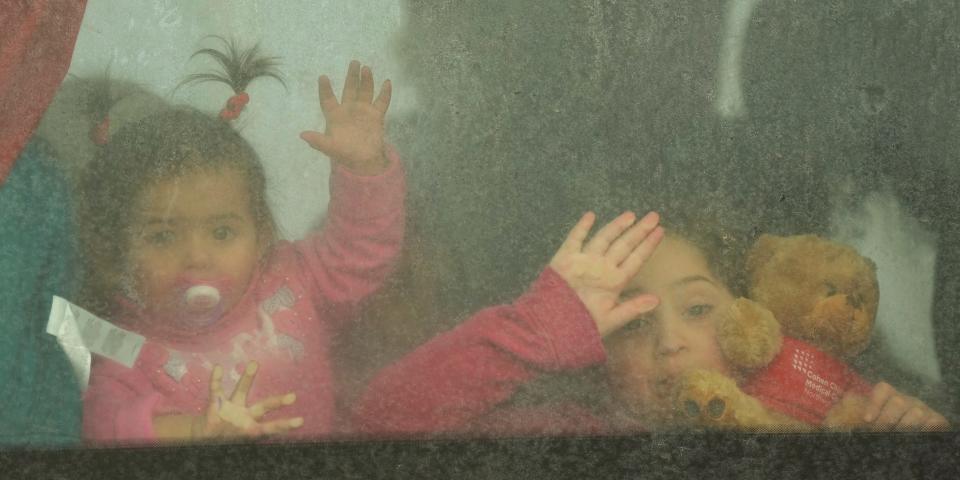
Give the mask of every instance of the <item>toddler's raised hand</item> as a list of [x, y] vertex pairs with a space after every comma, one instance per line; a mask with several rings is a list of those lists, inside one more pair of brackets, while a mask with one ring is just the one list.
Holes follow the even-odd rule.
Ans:
[[260, 423], [261, 418], [270, 411], [293, 404], [296, 399], [295, 394], [291, 393], [267, 398], [249, 407], [246, 406], [246, 399], [258, 367], [256, 362], [249, 362], [243, 375], [229, 398], [225, 396], [222, 387], [222, 368], [218, 365], [214, 367], [211, 378], [210, 393], [210, 401], [206, 415], [198, 417], [193, 427], [192, 438], [197, 439], [240, 437], [255, 437], [279, 434], [304, 425], [302, 417], [280, 419]]
[[663, 229], [658, 226], [659, 216], [652, 211], [638, 222], [633, 212], [626, 212], [602, 228], [589, 242], [584, 243], [595, 220], [594, 213], [586, 213], [573, 228], [549, 264], [572, 288], [591, 314], [602, 337], [609, 334], [638, 316], [655, 308], [660, 301], [654, 295], [639, 295], [623, 302], [619, 301], [620, 294], [628, 283], [637, 273], [663, 237]]
[[320, 105], [326, 120], [325, 133], [310, 131], [301, 133], [301, 137], [313, 148], [325, 154], [335, 162], [360, 175], [376, 175], [383, 172], [389, 166], [384, 151], [384, 117], [389, 107], [391, 96], [391, 84], [389, 80], [383, 82], [378, 96], [374, 99], [374, 81], [371, 69], [354, 60], [349, 65], [341, 98], [338, 102], [327, 76], [322, 74], [319, 79], [319, 91]]

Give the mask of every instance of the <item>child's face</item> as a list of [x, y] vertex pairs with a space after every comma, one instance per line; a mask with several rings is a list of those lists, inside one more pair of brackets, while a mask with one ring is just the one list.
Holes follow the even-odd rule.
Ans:
[[719, 347], [716, 336], [716, 319], [735, 299], [711, 271], [701, 251], [689, 243], [676, 237], [667, 236], [623, 294], [627, 297], [640, 292], [654, 294], [660, 298], [660, 304], [653, 312], [636, 319], [606, 342], [609, 355], [608, 372], [615, 395], [620, 402], [647, 423], [652, 424], [668, 419], [671, 411], [670, 399], [673, 383], [680, 373], [692, 368], [701, 368], [730, 373]]
[[225, 312], [237, 302], [244, 292], [258, 263], [261, 248], [246, 181], [239, 171], [228, 169], [199, 169], [178, 177], [162, 180], [146, 188], [139, 199], [131, 237], [130, 257], [136, 292], [150, 314], [164, 318], [175, 318], [182, 313], [184, 285], [210, 283], [220, 288], [220, 311]]

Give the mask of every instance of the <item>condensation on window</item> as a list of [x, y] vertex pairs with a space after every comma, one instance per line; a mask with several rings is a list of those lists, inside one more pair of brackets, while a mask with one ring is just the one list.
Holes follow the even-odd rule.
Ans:
[[[875, 265], [879, 294], [869, 345], [846, 363], [870, 383], [886, 382], [956, 423], [960, 390], [957, 313], [960, 309], [960, 102], [960, 7], [956, 2], [893, 0], [858, 2], [648, 0], [632, 2], [405, 1], [401, 0], [199, 2], [164, 0], [124, 3], [89, 1], [69, 73], [36, 133], [48, 143], [67, 181], [75, 186], [95, 153], [86, 101], [93, 79], [108, 78], [116, 100], [110, 108], [111, 134], [167, 105], [187, 105], [215, 115], [233, 93], [223, 83], [178, 86], [187, 75], [217, 68], [212, 57], [190, 56], [199, 48], [221, 45], [215, 35], [278, 57], [284, 84], [260, 79], [249, 87], [250, 102], [234, 126], [256, 151], [265, 169], [267, 198], [281, 239], [298, 240], [329, 224], [331, 163], [299, 139], [300, 131], [325, 129], [317, 95], [317, 76], [328, 74], [338, 97], [351, 58], [373, 67], [376, 83], [390, 77], [394, 94], [386, 120], [386, 140], [400, 153], [406, 176], [406, 232], [399, 260], [389, 277], [353, 313], [355, 321], [330, 342], [331, 386], [344, 424], [371, 384], [437, 335], [473, 321], [488, 307], [514, 308], [539, 293], [540, 275], [583, 212], [596, 212], [598, 227], [625, 210], [660, 213], [669, 233], [674, 218], [693, 218], [753, 240], [761, 234], [785, 236], [813, 234], [851, 246]], [[559, 358], [554, 363], [518, 366], [526, 373], [488, 407], [457, 420], [468, 433], [531, 424], [527, 433], [566, 433], [571, 418], [596, 420], [593, 432], [618, 429], [636, 419], [615, 385], [622, 369], [604, 368], [603, 359], [569, 367]], [[311, 348], [276, 327], [284, 311], [294, 309], [301, 293], [295, 285], [263, 299], [261, 331], [243, 342], [269, 342], [298, 362]], [[181, 382], [192, 356], [178, 350], [165, 367]], [[545, 342], [531, 358], [580, 345], [568, 339]], [[489, 382], [491, 364], [459, 372]], [[537, 336], [545, 319], [534, 319], [517, 334]], [[530, 359], [519, 353], [511, 359], [522, 364]], [[465, 401], [452, 396], [451, 411]], [[489, 348], [511, 349], [510, 341]]]

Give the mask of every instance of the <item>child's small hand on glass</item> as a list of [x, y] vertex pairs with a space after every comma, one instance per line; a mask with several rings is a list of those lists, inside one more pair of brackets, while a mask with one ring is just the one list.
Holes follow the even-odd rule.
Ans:
[[384, 118], [391, 100], [391, 84], [389, 80], [383, 82], [378, 96], [374, 100], [374, 81], [371, 69], [354, 60], [349, 65], [341, 98], [338, 102], [327, 76], [322, 74], [319, 79], [319, 93], [320, 105], [326, 121], [325, 132], [305, 131], [300, 135], [311, 147], [323, 153], [339, 164], [351, 171], [360, 175], [376, 175], [386, 170], [388, 162], [384, 153]]
[[303, 425], [303, 417], [279, 419], [265, 422], [260, 421], [265, 414], [273, 410], [294, 404], [296, 397], [294, 393], [269, 397], [247, 408], [246, 399], [258, 367], [257, 362], [249, 362], [243, 375], [229, 398], [222, 391], [222, 369], [219, 365], [215, 366], [211, 377], [210, 400], [206, 414], [196, 418], [192, 430], [192, 439], [204, 439], [238, 437], [255, 437], [280, 434]]
[[631, 279], [637, 275], [644, 262], [648, 259], [663, 237], [663, 229], [658, 226], [659, 216], [652, 211], [638, 222], [632, 212], [624, 213], [602, 228], [589, 242], [585, 242], [596, 216], [588, 211], [573, 228], [549, 264], [569, 285], [576, 293], [595, 321], [602, 337], [609, 334], [638, 316], [653, 310], [660, 302], [654, 295], [639, 295], [623, 302], [619, 301], [621, 293]]
[[945, 417], [930, 408], [919, 399], [900, 393], [886, 382], [881, 382], [874, 386], [868, 400], [864, 420], [879, 430], [945, 430], [949, 428], [949, 424]]

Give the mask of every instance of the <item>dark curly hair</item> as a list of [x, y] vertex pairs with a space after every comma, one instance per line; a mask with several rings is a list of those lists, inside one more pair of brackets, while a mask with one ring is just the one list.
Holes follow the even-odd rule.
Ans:
[[83, 272], [80, 300], [84, 307], [100, 315], [112, 316], [115, 296], [122, 291], [124, 275], [127, 267], [135, 202], [149, 186], [199, 170], [233, 169], [242, 173], [247, 182], [251, 200], [250, 206], [260, 237], [268, 248], [277, 238], [277, 229], [267, 203], [265, 174], [258, 156], [246, 140], [226, 122], [191, 108], [166, 108], [120, 130], [98, 153], [82, 173], [77, 190], [77, 220]]

